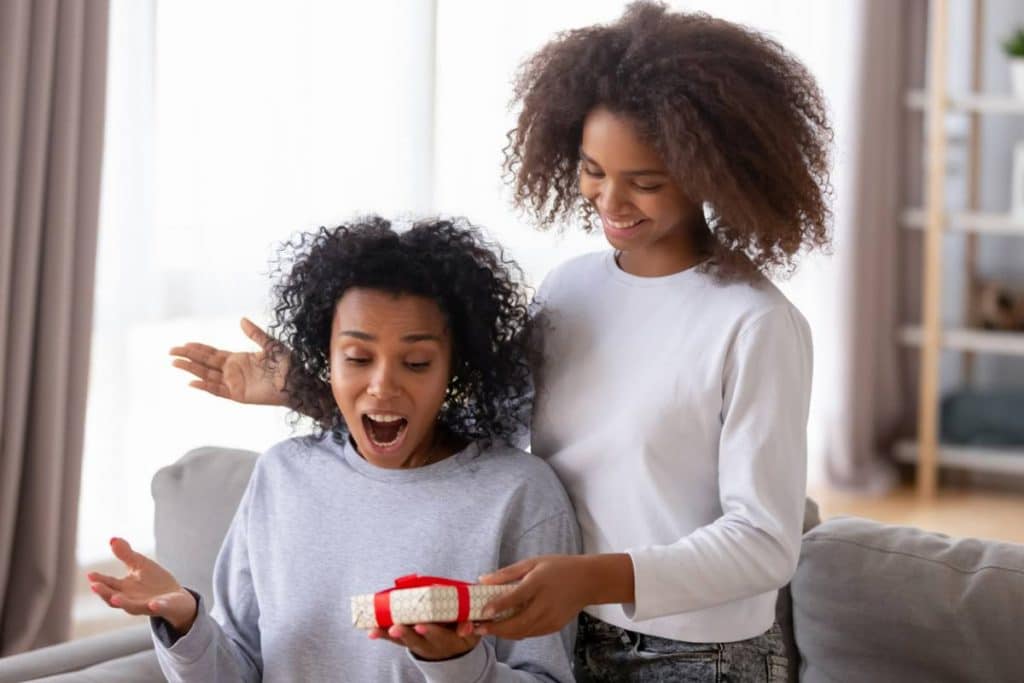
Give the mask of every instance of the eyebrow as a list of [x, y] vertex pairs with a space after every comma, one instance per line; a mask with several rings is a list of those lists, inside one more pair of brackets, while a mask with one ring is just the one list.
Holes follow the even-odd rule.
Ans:
[[[631, 176], [656, 175], [667, 176], [668, 174], [666, 170], [650, 169], [645, 169], [641, 170], [636, 170], [624, 171], [621, 175]], [[586, 154], [581, 148], [579, 151], [580, 156], [585, 162], [596, 165], [600, 167], [600, 164]]]
[[[423, 341], [435, 341], [439, 343], [443, 340], [437, 335], [426, 333], [413, 333], [401, 337], [401, 341], [413, 343]], [[366, 341], [377, 341], [377, 337], [368, 333], [356, 330], [342, 330], [338, 336], [347, 336]]]

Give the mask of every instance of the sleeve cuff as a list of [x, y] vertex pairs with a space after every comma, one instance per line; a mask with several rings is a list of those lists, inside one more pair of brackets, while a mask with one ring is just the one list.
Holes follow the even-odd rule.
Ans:
[[656, 568], [658, 559], [659, 549], [654, 547], [631, 548], [626, 551], [632, 561], [634, 580], [634, 603], [622, 603], [622, 609], [625, 616], [632, 621], [642, 621], [664, 615], [664, 609], [663, 600], [659, 600], [658, 580]]
[[197, 617], [188, 632], [182, 636], [175, 634], [165, 619], [151, 616], [150, 620], [154, 644], [165, 652], [173, 659], [183, 664], [192, 664], [202, 657], [214, 639], [214, 633], [212, 619], [207, 613], [205, 605], [201, 595], [190, 589], [186, 589], [197, 599]]
[[632, 621], [636, 620], [637, 605], [640, 601], [641, 593], [640, 589], [641, 583], [640, 570], [636, 556], [637, 550], [629, 548], [626, 552], [631, 560], [633, 570], [634, 582], [634, 602], [621, 604], [622, 610], [626, 618]]
[[415, 664], [424, 675], [427, 683], [442, 683], [473, 682], [481, 680], [490, 662], [492, 656], [490, 647], [486, 641], [481, 639], [473, 649], [461, 656], [452, 659], [440, 661], [430, 661], [417, 658], [407, 649], [407, 655]]

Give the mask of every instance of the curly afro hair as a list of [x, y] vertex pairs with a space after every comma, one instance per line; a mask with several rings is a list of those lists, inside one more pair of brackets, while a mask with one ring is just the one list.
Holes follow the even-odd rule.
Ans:
[[320, 437], [330, 433], [339, 438], [348, 432], [329, 385], [330, 334], [336, 304], [348, 289], [357, 287], [428, 298], [438, 303], [452, 337], [452, 375], [438, 419], [441, 427], [458, 439], [509, 440], [522, 424], [531, 385], [531, 361], [528, 306], [521, 270], [495, 246], [484, 240], [478, 229], [462, 219], [421, 221], [400, 233], [384, 218], [369, 216], [332, 229], [324, 228], [297, 237], [281, 246], [275, 271], [273, 336], [290, 350], [285, 386], [291, 409], [315, 420]]
[[723, 279], [753, 280], [757, 273], [793, 272], [796, 255], [804, 249], [828, 249], [830, 241], [830, 208], [829, 153], [833, 136], [822, 95], [808, 70], [774, 41], [754, 31], [707, 15], [668, 12], [662, 4], [636, 1], [614, 24], [592, 26], [562, 33], [524, 63], [516, 79], [512, 107], [521, 107], [516, 127], [508, 133], [504, 164], [505, 177], [513, 185], [515, 205], [532, 215], [543, 230], [560, 220], [582, 223], [586, 230], [593, 230], [593, 211], [578, 191], [579, 155], [584, 117], [599, 105], [634, 122], [640, 135], [659, 153], [673, 179], [693, 201], [707, 203], [712, 234], [707, 250]]

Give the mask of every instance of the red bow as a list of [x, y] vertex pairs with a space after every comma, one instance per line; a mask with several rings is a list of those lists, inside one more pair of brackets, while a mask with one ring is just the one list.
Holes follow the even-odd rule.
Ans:
[[374, 594], [374, 607], [378, 628], [387, 628], [393, 625], [390, 603], [390, 592], [394, 590], [434, 586], [454, 586], [457, 591], [458, 609], [457, 622], [463, 622], [468, 619], [470, 607], [469, 592], [469, 583], [441, 577], [421, 576], [412, 574], [396, 578], [394, 587]]

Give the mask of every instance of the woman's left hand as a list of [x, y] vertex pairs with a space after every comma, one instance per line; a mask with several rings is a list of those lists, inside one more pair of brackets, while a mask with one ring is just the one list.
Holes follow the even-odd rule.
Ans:
[[458, 623], [454, 628], [448, 625], [436, 624], [394, 625], [387, 629], [372, 629], [368, 634], [370, 639], [384, 639], [407, 648], [420, 659], [431, 661], [450, 659], [467, 653], [475, 647], [480, 639], [473, 631], [472, 623]]
[[520, 639], [545, 635], [558, 631], [575, 618], [584, 607], [592, 602], [590, 583], [587, 579], [587, 556], [551, 555], [523, 560], [480, 578], [480, 582], [486, 584], [501, 584], [520, 581], [519, 585], [507, 593], [491, 601], [485, 609], [485, 616], [516, 608], [518, 613], [501, 621], [479, 624], [475, 630], [477, 635], [491, 635], [508, 639]]

